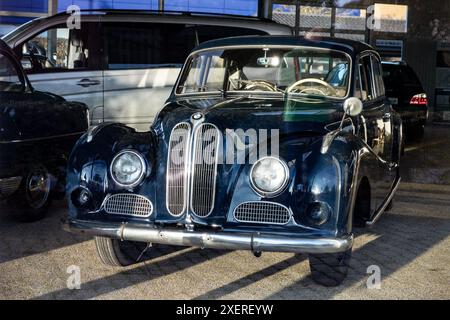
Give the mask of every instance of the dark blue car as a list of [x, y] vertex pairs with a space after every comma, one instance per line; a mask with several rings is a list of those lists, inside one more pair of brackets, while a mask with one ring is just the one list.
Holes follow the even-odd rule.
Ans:
[[72, 231], [82, 231], [95, 236], [99, 256], [105, 264], [120, 266], [135, 263], [152, 249], [149, 243], [251, 251], [258, 257], [263, 251], [308, 253], [313, 280], [328, 286], [339, 285], [346, 276], [353, 243], [353, 229], [358, 226], [369, 226], [376, 222], [389, 205], [400, 182], [399, 168], [402, 140], [401, 120], [386, 98], [378, 54], [368, 45], [358, 42], [325, 38], [309, 40], [297, 37], [262, 37], [229, 38], [207, 42], [196, 48], [188, 58], [170, 97], [147, 132], [140, 133], [122, 124], [106, 123], [90, 129], [78, 142], [69, 159], [67, 193], [70, 208], [66, 228]]

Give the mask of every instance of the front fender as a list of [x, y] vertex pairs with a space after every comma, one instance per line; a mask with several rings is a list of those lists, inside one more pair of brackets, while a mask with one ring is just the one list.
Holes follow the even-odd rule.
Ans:
[[[297, 174], [294, 181], [293, 198], [294, 203], [293, 208], [294, 217], [298, 223], [312, 227], [334, 232], [337, 235], [347, 234], [351, 232], [351, 214], [353, 209], [355, 192], [358, 179], [358, 171], [360, 159], [360, 147], [356, 142], [357, 138], [350, 134], [342, 133], [336, 136], [326, 153], [321, 152], [320, 144], [315, 146], [315, 149], [301, 159], [297, 160], [296, 170]], [[331, 217], [327, 222], [319, 227], [312, 225], [308, 222], [308, 215], [310, 206], [315, 203], [320, 203], [328, 207], [331, 212]]]
[[[100, 206], [105, 196], [110, 193], [114, 193], [124, 191], [123, 187], [116, 185], [109, 172], [109, 168], [112, 160], [117, 153], [125, 149], [132, 149], [142, 154], [147, 164], [147, 169], [144, 179], [150, 179], [154, 173], [155, 161], [155, 156], [152, 150], [154, 150], [155, 140], [152, 132], [136, 132], [134, 129], [122, 124], [113, 123], [109, 123], [90, 130], [80, 138], [71, 153], [68, 163], [66, 183], [66, 192], [71, 213], [75, 215], [77, 210], [73, 207], [72, 194], [74, 190], [81, 187], [89, 190], [92, 195], [92, 204], [91, 211], [97, 210]], [[139, 193], [138, 186], [133, 191]]]

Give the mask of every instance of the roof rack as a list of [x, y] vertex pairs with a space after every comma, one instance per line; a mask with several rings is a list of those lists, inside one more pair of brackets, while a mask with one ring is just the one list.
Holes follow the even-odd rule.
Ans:
[[[108, 14], [159, 14], [161, 15], [168, 14], [186, 16], [210, 16], [232, 18], [237, 18], [241, 19], [263, 21], [276, 23], [272, 20], [267, 18], [263, 18], [254, 16], [238, 15], [234, 14], [212, 13], [207, 12], [181, 11], [166, 10], [162, 11], [158, 10], [148, 10], [126, 9], [81, 9], [80, 12], [83, 13], [89, 13], [93, 14], [97, 13]], [[67, 12], [63, 11], [54, 15], [59, 16], [69, 15]]]

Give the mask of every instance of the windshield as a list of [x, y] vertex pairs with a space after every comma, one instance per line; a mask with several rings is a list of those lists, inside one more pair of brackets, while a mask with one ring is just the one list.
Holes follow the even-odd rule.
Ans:
[[236, 91], [253, 92], [290, 93], [294, 94], [333, 97], [342, 98], [347, 96], [349, 84], [349, 58], [342, 52], [318, 48], [265, 48], [247, 48], [204, 51], [194, 55], [188, 60], [186, 69], [176, 90], [176, 94], [186, 94], [224, 91], [231, 92]]

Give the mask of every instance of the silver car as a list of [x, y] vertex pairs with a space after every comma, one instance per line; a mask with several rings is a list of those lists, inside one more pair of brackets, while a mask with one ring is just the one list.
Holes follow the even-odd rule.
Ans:
[[245, 35], [292, 35], [291, 27], [252, 17], [242, 17], [206, 14], [162, 13], [135, 11], [96, 10], [81, 12], [79, 28], [73, 28], [69, 21], [71, 17], [65, 13], [45, 18], [37, 18], [2, 37], [20, 58], [32, 84], [36, 89], [55, 93], [69, 100], [79, 101], [89, 105], [91, 124], [109, 121], [124, 123], [141, 131], [147, 130], [153, 119], [168, 97], [186, 57], [193, 48], [202, 42], [218, 38]]

